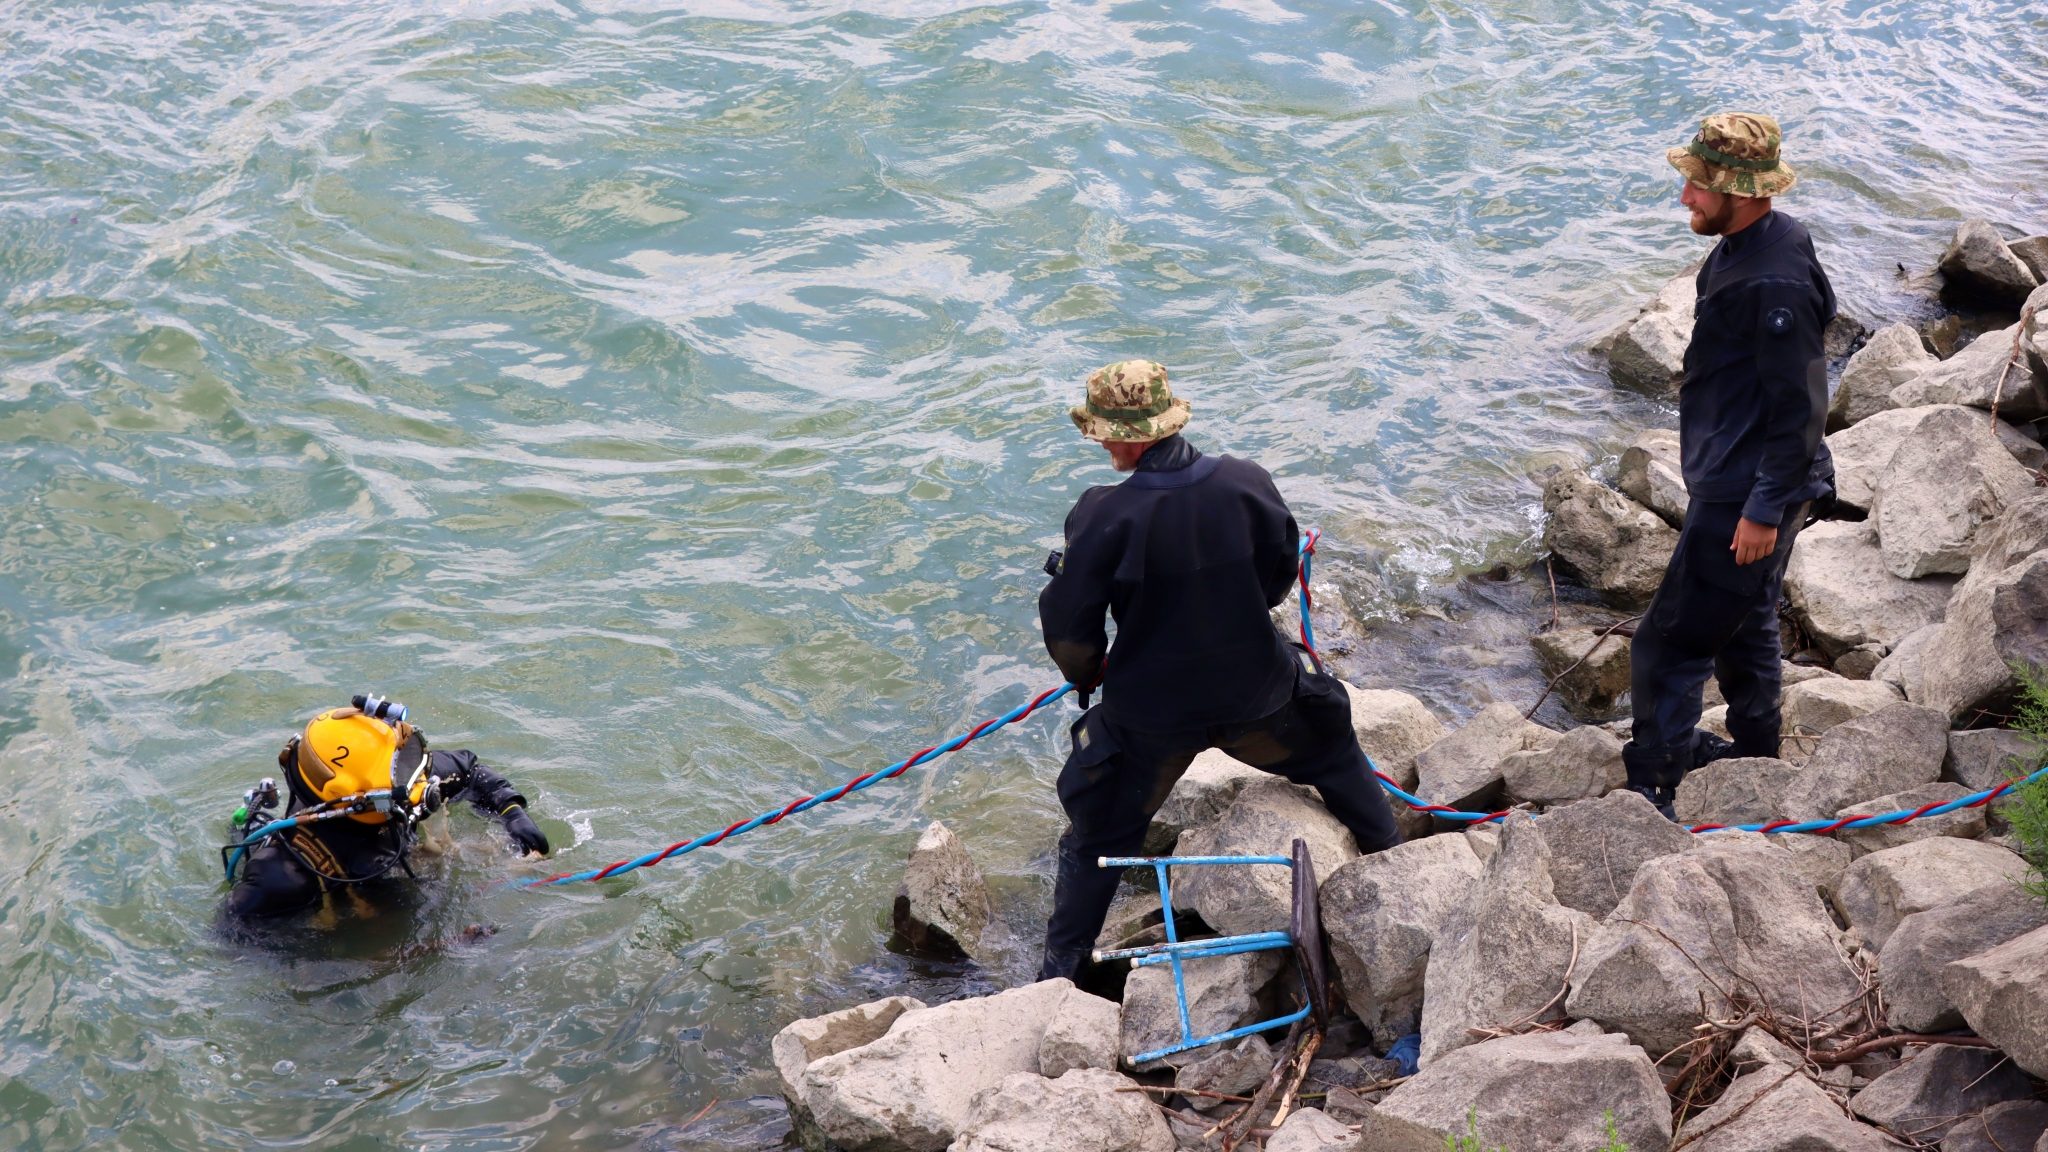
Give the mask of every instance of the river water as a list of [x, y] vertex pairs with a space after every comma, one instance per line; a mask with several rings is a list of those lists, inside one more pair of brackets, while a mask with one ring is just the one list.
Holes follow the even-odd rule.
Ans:
[[[439, 747], [472, 747], [522, 785], [559, 849], [553, 868], [589, 868], [710, 829], [911, 752], [1056, 682], [1033, 631], [1040, 562], [1074, 496], [1112, 476], [1063, 416], [1089, 368], [1133, 354], [1169, 363], [1203, 446], [1256, 456], [1327, 539], [1322, 572], [1369, 619], [1445, 603], [1459, 574], [1536, 557], [1540, 506], [1527, 471], [1554, 451], [1604, 453], [1668, 408], [1612, 392], [1583, 348], [1705, 247], [1685, 231], [1662, 152], [1716, 106], [1775, 110], [1805, 181], [1784, 203], [1810, 222], [1846, 308], [1871, 319], [1925, 312], [1895, 266], [1923, 272], [1962, 215], [2048, 227], [2048, 16], [2038, 4], [1982, 0], [1720, 3], [1212, 0], [1208, 3], [706, 0], [673, 3], [13, 3], [0, 6], [0, 982], [0, 1148], [636, 1149], [774, 1147], [785, 1131], [767, 1041], [790, 1018], [901, 990], [939, 999], [1022, 979], [1043, 912], [1064, 708], [856, 799], [622, 880], [531, 894], [490, 826], [466, 810], [409, 906], [333, 913], [254, 943], [215, 932], [224, 817], [306, 715], [368, 688], [404, 698]], [[1014, 938], [985, 971], [915, 963], [888, 950], [887, 909], [904, 853], [931, 818], [960, 829], [990, 875]], [[1366, 678], [1418, 686], [1449, 715], [1485, 696], [1394, 627]]]

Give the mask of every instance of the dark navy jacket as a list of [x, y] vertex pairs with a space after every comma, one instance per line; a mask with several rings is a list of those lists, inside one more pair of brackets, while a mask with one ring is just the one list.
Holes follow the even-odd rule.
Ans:
[[1822, 435], [1828, 400], [1823, 334], [1835, 314], [1835, 298], [1803, 224], [1774, 210], [1740, 232], [1722, 238], [1698, 273], [1694, 331], [1685, 355], [1679, 408], [1682, 468], [1689, 495], [1698, 500], [1741, 504], [1744, 519], [1776, 527], [1787, 509], [1833, 491], [1833, 464]]
[[[1086, 490], [1066, 520], [1064, 560], [1038, 600], [1046, 648], [1070, 682], [1088, 688], [1103, 671], [1104, 716], [1119, 726], [1149, 732], [1184, 731], [1259, 719], [1283, 706], [1292, 695], [1296, 663], [1268, 612], [1288, 594], [1297, 573], [1298, 527], [1268, 473], [1255, 463], [1226, 456], [1204, 456], [1177, 434], [1149, 448], [1125, 482]], [[1105, 611], [1117, 621], [1116, 644], [1108, 647]]]

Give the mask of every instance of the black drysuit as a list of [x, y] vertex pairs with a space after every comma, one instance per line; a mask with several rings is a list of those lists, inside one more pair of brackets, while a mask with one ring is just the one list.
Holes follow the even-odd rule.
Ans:
[[[224, 910], [235, 918], [281, 916], [318, 904], [323, 893], [342, 886], [377, 879], [400, 867], [413, 846], [414, 830], [397, 824], [369, 824], [342, 817], [301, 826], [260, 839], [248, 852], [242, 872], [230, 890]], [[439, 777], [444, 802], [464, 799], [488, 816], [502, 820], [510, 808], [525, 806], [525, 798], [505, 779], [467, 750], [430, 750], [429, 774]], [[306, 806], [295, 794], [285, 810], [287, 818]], [[400, 753], [403, 763], [416, 763], [416, 755]]]
[[[1686, 351], [1679, 407], [1682, 466], [1690, 500], [1674, 558], [1632, 642], [1633, 740], [1624, 753], [1632, 786], [1670, 790], [1695, 764], [1702, 688], [1709, 673], [1717, 677], [1729, 704], [1728, 725], [1736, 756], [1777, 756], [1780, 731], [1781, 657], [1776, 608], [1789, 555], [1812, 501], [1832, 498], [1834, 466], [1822, 437], [1828, 395], [1823, 341], [1836, 301], [1804, 225], [1775, 210], [1719, 242], [1698, 274], [1694, 333]], [[1729, 548], [1740, 518], [1779, 528], [1773, 554], [1739, 566]]]
[[[1382, 850], [1399, 842], [1391, 812], [1357, 742], [1345, 688], [1276, 630], [1269, 615], [1297, 578], [1298, 528], [1267, 472], [1248, 460], [1203, 456], [1177, 434], [1149, 448], [1125, 482], [1084, 492], [1066, 521], [1064, 558], [1039, 600], [1046, 647], [1069, 681], [1085, 689], [1100, 682], [1103, 698], [1071, 727], [1071, 752], [1058, 781], [1058, 795], [1072, 825], [1060, 841], [1056, 886], [1041, 978], [1075, 973], [1101, 929], [1121, 872], [1096, 867], [1096, 857], [1136, 854], [1152, 817], [1197, 754], [1213, 746], [1247, 764], [1317, 788], [1331, 812], [1351, 830], [1363, 852]], [[1108, 646], [1104, 612], [1117, 621], [1117, 643]]]

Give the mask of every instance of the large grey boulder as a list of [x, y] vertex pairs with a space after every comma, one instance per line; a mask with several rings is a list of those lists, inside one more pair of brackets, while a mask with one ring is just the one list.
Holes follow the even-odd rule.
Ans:
[[1926, 370], [1895, 389], [1892, 398], [1895, 405], [1904, 408], [1935, 404], [1958, 404], [1997, 413], [2007, 421], [2030, 422], [2048, 414], [2048, 387], [2028, 370], [2027, 363], [2011, 364], [2016, 339], [2024, 344], [2024, 335], [2018, 323], [1998, 331], [1985, 333], [1951, 357]]
[[1784, 816], [1786, 797], [1802, 770], [1780, 759], [1757, 757], [1717, 760], [1688, 773], [1677, 787], [1673, 810], [1680, 822], [1688, 825], [1708, 822], [1730, 826], [1770, 821]]
[[1362, 1147], [1358, 1135], [1346, 1124], [1318, 1109], [1306, 1108], [1289, 1115], [1265, 1146], [1266, 1152], [1354, 1152]]
[[2007, 247], [2035, 276], [2044, 286], [2048, 286], [2048, 235], [2037, 235], [2020, 240], [2007, 242]]
[[1669, 1108], [1649, 1055], [1617, 1034], [1588, 1035], [1576, 1028], [1569, 1031], [1527, 1034], [1488, 1040], [1445, 1055], [1390, 1092], [1364, 1121], [1361, 1147], [1376, 1152], [1443, 1152], [1452, 1138], [1468, 1138], [1475, 1127], [1485, 1148], [1542, 1149], [1558, 1152], [1599, 1152], [1608, 1146], [1604, 1117], [1611, 1115], [1624, 1145], [1635, 1150], [1663, 1150], [1671, 1139]]
[[2048, 389], [2048, 282], [2030, 295], [2023, 310], [2021, 346], [2038, 384]]
[[2021, 1152], [2048, 1142], [2048, 1104], [2037, 1100], [2015, 1100], [1994, 1105], [1950, 1128], [1940, 1147], [1942, 1152]]
[[1321, 916], [1343, 993], [1353, 1013], [1370, 1028], [1381, 1049], [1419, 1028], [1429, 953], [1448, 915], [1463, 904], [1484, 870], [1466, 835], [1441, 835], [1410, 841], [1392, 849], [1352, 860], [1324, 879], [1318, 892]]
[[1656, 395], [1674, 394], [1683, 376], [1683, 356], [1693, 328], [1693, 311], [1697, 296], [1696, 266], [1667, 282], [1633, 319], [1604, 341], [1608, 355], [1610, 377], [1616, 385]]
[[1822, 736], [1803, 770], [1792, 781], [1785, 794], [1785, 817], [1804, 820], [1830, 817], [1848, 806], [1935, 782], [1947, 750], [1948, 717], [1939, 712], [1908, 703], [1896, 703], [1877, 711], [1837, 725]]
[[[1196, 1035], [1214, 1035], [1261, 1019], [1262, 993], [1283, 967], [1280, 951], [1263, 951], [1189, 961], [1183, 967], [1190, 1023]], [[1137, 1056], [1179, 1044], [1183, 1039], [1172, 973], [1166, 965], [1135, 967], [1126, 980], [1121, 1012], [1119, 1050], [1125, 1062], [1134, 1062]], [[1196, 1062], [1209, 1053], [1199, 1049], [1169, 1056], [1147, 1067], [1179, 1067]]]
[[1645, 861], [1691, 849], [1695, 844], [1693, 835], [1661, 815], [1646, 798], [1632, 791], [1619, 790], [1596, 799], [1583, 800], [1548, 811], [1536, 824], [1550, 850], [1549, 870], [1557, 902], [1598, 919], [1609, 914], [1631, 888], [1636, 872]]
[[1357, 688], [1347, 684], [1354, 731], [1362, 748], [1380, 770], [1396, 780], [1406, 790], [1413, 791], [1417, 783], [1415, 761], [1417, 755], [1445, 736], [1448, 728], [1419, 698], [1398, 690]]
[[1869, 680], [1890, 685], [1906, 699], [1915, 703], [1922, 702], [1920, 671], [1923, 653], [1938, 631], [1939, 623], [1920, 628], [1898, 642], [1876, 666], [1870, 675]]
[[1897, 322], [1879, 330], [1848, 360], [1828, 411], [1827, 426], [1830, 431], [1846, 428], [1893, 407], [1891, 400], [1892, 391], [1938, 361], [1926, 351], [1914, 326]]
[[[1821, 666], [1780, 661], [1781, 688], [1788, 689], [1794, 685], [1817, 679], [1840, 678], [1837, 673]], [[1704, 706], [1709, 708], [1727, 704], [1717, 679], [1710, 677], [1703, 689], [1702, 696]]]
[[1547, 680], [1555, 681], [1555, 690], [1572, 714], [1583, 721], [1596, 722], [1611, 717], [1620, 698], [1630, 690], [1630, 638], [1590, 626], [1575, 626], [1536, 634], [1530, 639]]
[[1038, 1070], [1045, 1077], [1057, 1077], [1072, 1069], [1084, 1068], [1115, 1069], [1121, 1028], [1120, 1006], [1116, 1003], [1074, 987], [1060, 1002], [1047, 1024], [1039, 1045]]
[[1084, 1068], [1053, 1079], [1026, 1073], [1013, 1073], [979, 1095], [949, 1152], [1173, 1152], [1177, 1144], [1166, 1121], [1142, 1093], [1120, 1091], [1137, 1085], [1117, 1072]]
[[[1215, 1047], [1199, 1059], [1180, 1068], [1175, 1074], [1173, 1083], [1176, 1090], [1185, 1093], [1209, 1092], [1240, 1096], [1251, 1094], [1271, 1072], [1276, 1060], [1272, 1046], [1260, 1035], [1251, 1035], [1231, 1044]], [[1231, 1106], [1229, 1101], [1189, 1094], [1189, 1104], [1199, 1111], [1215, 1111]]]
[[1895, 1030], [1926, 1033], [1954, 1030], [1963, 1026], [1962, 1014], [1944, 990], [1941, 972], [1950, 963], [1974, 956], [2048, 924], [2048, 908], [2039, 901], [2020, 897], [2011, 883], [1998, 880], [1944, 903], [1905, 916], [1885, 941], [1879, 956], [1878, 976], [1885, 995], [1887, 1021]]
[[1875, 1129], [1848, 1119], [1837, 1102], [1815, 1083], [1789, 1069], [1767, 1064], [1738, 1078], [1712, 1106], [1690, 1118], [1678, 1131], [1674, 1144], [1691, 1152], [1897, 1152], [1898, 1145]]
[[1228, 809], [1244, 786], [1254, 781], [1271, 778], [1270, 774], [1236, 760], [1219, 749], [1211, 748], [1197, 755], [1153, 818], [1147, 830], [1143, 851], [1146, 855], [1168, 855], [1182, 833], [1216, 820]]
[[1953, 408], [1929, 414], [1897, 450], [1878, 481], [1873, 514], [1888, 572], [1909, 580], [1932, 574], [1959, 574], [1969, 570], [1971, 550], [1979, 527], [2034, 491], [2033, 479], [2002, 445], [1981, 430], [1982, 418]]
[[879, 1040], [905, 1012], [926, 1007], [922, 1001], [906, 996], [895, 996], [818, 1016], [800, 1019], [781, 1029], [771, 1041], [771, 1054], [796, 1135], [808, 1152], [824, 1152], [832, 1144], [829, 1137], [819, 1130], [803, 1098], [803, 1073], [816, 1061]]
[[2026, 873], [2026, 862], [2012, 851], [1985, 842], [1939, 837], [1914, 842], [1866, 855], [1850, 865], [1832, 893], [1832, 901], [1845, 920], [1860, 933], [1869, 951], [1880, 951], [1895, 928], [1905, 917], [1955, 900], [1986, 885], [2003, 880], [2014, 881]]
[[1514, 753], [1548, 748], [1560, 740], [1560, 734], [1524, 719], [1520, 710], [1511, 704], [1496, 701], [1472, 716], [1463, 727], [1443, 737], [1417, 756], [1418, 795], [1426, 801], [1468, 811], [1491, 806], [1499, 797], [1503, 781], [1501, 762]]
[[1843, 678], [1817, 678], [1784, 688], [1781, 700], [1783, 731], [1817, 738], [1840, 724], [1904, 701], [1904, 694], [1891, 684], [1876, 680], [1854, 680]]
[[1501, 761], [1500, 768], [1507, 796], [1511, 802], [1531, 802], [1548, 805], [1602, 796], [1626, 784], [1626, 774], [1621, 755], [1622, 740], [1604, 729], [1590, 725], [1569, 730], [1557, 742], [1544, 749], [1511, 754]]
[[1448, 1053], [1477, 1041], [1471, 1030], [1561, 1018], [1563, 1014], [1560, 992], [1571, 968], [1573, 955], [1591, 933], [1592, 918], [1556, 902], [1549, 873], [1550, 853], [1543, 836], [1526, 814], [1515, 812], [1503, 820], [1499, 846], [1464, 902], [1447, 915], [1427, 960], [1421, 1023], [1421, 1065], [1426, 1066]]
[[1959, 722], [1968, 723], [1979, 711], [2001, 712], [2009, 709], [2019, 687], [2013, 666], [2039, 668], [2048, 663], [2048, 552], [2043, 550], [1995, 572], [1974, 570], [1950, 602], [1942, 626], [1922, 652], [1920, 668], [1921, 690], [1925, 703]]
[[1017, 1072], [1037, 1077], [1039, 1047], [1048, 1023], [1073, 986], [1068, 980], [1055, 979], [983, 997], [902, 1012], [879, 1039], [811, 1061], [799, 1081], [802, 1100], [820, 1133], [849, 1152], [936, 1152], [949, 1146], [969, 1120], [978, 1094]]
[[915, 950], [935, 955], [979, 957], [982, 937], [992, 915], [985, 879], [958, 837], [941, 822], [934, 821], [923, 831], [912, 852], [893, 906], [893, 927]]
[[1894, 576], [1886, 566], [1875, 525], [1870, 522], [1829, 521], [1816, 524], [1800, 534], [1787, 567], [1783, 588], [1798, 621], [1831, 658], [1870, 641], [1890, 647], [1920, 628], [1942, 619], [1955, 579], [1942, 575], [1912, 581]]
[[[1849, 846], [1856, 857], [1937, 836], [1971, 839], [1983, 833], [1986, 827], [1984, 809], [1964, 807], [1944, 814], [1922, 816], [1910, 822], [1876, 825], [1858, 829], [1845, 829], [1834, 834], [1835, 838]], [[1944, 804], [1967, 797], [1968, 791], [1956, 783], [1936, 782], [1847, 807], [1836, 814], [1837, 818], [1862, 817], [1904, 811], [1914, 811], [1930, 804]]]
[[2027, 1078], [1997, 1051], [1976, 1047], [1937, 1045], [1926, 1048], [1874, 1080], [1852, 1098], [1851, 1109], [1861, 1119], [1886, 1127], [1899, 1134], [1925, 1140], [1939, 1140], [1960, 1121], [1994, 1105], [2031, 1096], [2033, 1090]]
[[2048, 1078], [2048, 998], [2041, 994], [2048, 985], [2048, 926], [2017, 937], [1973, 957], [1951, 963], [1942, 972], [1943, 987], [1971, 1029], [2003, 1050], [2024, 1070], [2037, 1077]]
[[1734, 1010], [1727, 997], [1735, 991], [1761, 999], [1788, 1016], [1817, 1017], [1857, 1001], [1861, 986], [1841, 959], [1841, 935], [1810, 883], [1782, 850], [1759, 836], [1707, 835], [1692, 850], [1646, 861], [1637, 871], [1631, 888], [1582, 953], [1567, 1004], [1568, 1014], [1622, 1032], [1658, 1057], [1693, 1037], [1702, 1009], [1718, 1017]]
[[1649, 508], [1675, 527], [1682, 526], [1689, 500], [1683, 477], [1679, 435], [1676, 431], [1659, 429], [1642, 432], [1622, 454], [1619, 465], [1618, 488], [1638, 504]]
[[1943, 277], [1942, 298], [1951, 304], [2016, 310], [2040, 281], [2031, 268], [2012, 251], [1995, 226], [1986, 220], [1974, 218], [1963, 221], [1937, 265]]
[[1966, 418], [1975, 422], [1979, 434], [1991, 434], [2022, 468], [2033, 469], [2048, 463], [2048, 450], [2001, 418], [1995, 419], [1986, 411], [1955, 404], [1931, 404], [1880, 411], [1850, 428], [1825, 437], [1835, 464], [1838, 506], [1860, 512], [1869, 512], [1873, 507], [1878, 485], [1899, 449], [1916, 436], [1921, 425], [1934, 414], [1947, 414], [1952, 419]]
[[1546, 486], [1543, 505], [1548, 516], [1543, 540], [1560, 564], [1610, 601], [1624, 606], [1646, 603], [1660, 582], [1677, 540], [1677, 532], [1657, 514], [1594, 479], [1581, 468], [1569, 468], [1554, 476]]
[[1982, 729], [1950, 732], [1948, 740], [1948, 754], [1943, 767], [1943, 778], [1960, 784], [1972, 792], [1990, 789], [2007, 780], [2027, 774], [2048, 760], [2048, 747], [2030, 734], [2006, 729]]
[[[1175, 855], [1289, 855], [1294, 839], [1304, 840], [1318, 877], [1327, 876], [1360, 853], [1352, 834], [1326, 810], [1310, 789], [1291, 784], [1279, 777], [1269, 776], [1245, 785], [1225, 813], [1214, 822], [1185, 832], [1176, 844]], [[1292, 907], [1291, 869], [1249, 865], [1182, 868], [1172, 879], [1176, 906], [1196, 910], [1207, 924], [1226, 935], [1284, 929]]]

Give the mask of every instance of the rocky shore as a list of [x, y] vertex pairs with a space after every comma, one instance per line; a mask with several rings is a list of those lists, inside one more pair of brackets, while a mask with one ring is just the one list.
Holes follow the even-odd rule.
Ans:
[[[1338, 1014], [1319, 1036], [1272, 1033], [1134, 1069], [1128, 1059], [1180, 1038], [1173, 984], [1164, 970], [1103, 971], [934, 1006], [899, 996], [792, 1023], [773, 1039], [773, 1056], [799, 1141], [813, 1152], [1155, 1152], [1219, 1148], [1639, 1152], [1859, 1152], [1898, 1148], [2048, 1152], [2048, 905], [2020, 887], [2028, 868], [2003, 817], [2004, 803], [1828, 836], [1685, 831], [1621, 785], [1628, 667], [1627, 619], [1658, 585], [1686, 508], [1675, 431], [1647, 430], [1613, 463], [1562, 469], [1544, 480], [1545, 540], [1557, 571], [1613, 608], [1612, 621], [1547, 625], [1532, 643], [1578, 727], [1558, 732], [1499, 702], [1452, 726], [1404, 691], [1353, 689], [1353, 725], [1381, 769], [1425, 802], [1510, 813], [1499, 822], [1467, 827], [1404, 811], [1405, 845], [1367, 857], [1311, 794], [1211, 752], [1198, 759], [1155, 822], [1147, 849], [1181, 854], [1276, 853], [1304, 840], [1316, 867]], [[1786, 581], [1785, 737], [1778, 757], [1718, 761], [1687, 777], [1675, 804], [1685, 822], [1827, 819], [1925, 807], [1994, 786], [2042, 758], [2008, 723], [2021, 696], [2014, 668], [2048, 666], [2048, 459], [2034, 423], [2048, 417], [2048, 236], [2009, 242], [1989, 223], [1968, 221], [1939, 261], [1942, 300], [2002, 320], [1959, 348], [1959, 325], [1841, 325], [1829, 334], [1841, 375], [1828, 416], [1841, 504], [1800, 536]], [[1286, 926], [1290, 894], [1274, 876], [1244, 867], [1175, 878], [1175, 909], [1128, 883], [1101, 941], [1105, 948], [1157, 942], [1169, 914], [1183, 933], [1264, 931]], [[973, 956], [990, 917], [987, 892], [961, 839], [936, 824], [920, 839], [894, 910], [900, 934], [920, 948]], [[1280, 952], [1190, 962], [1187, 1006], [1197, 1032], [1220, 1032], [1291, 1009], [1302, 979]], [[1693, 276], [1684, 273], [1603, 346], [1617, 385], [1670, 393], [1690, 330]], [[1417, 1071], [1387, 1055], [1409, 1035], [1420, 1035]]]

